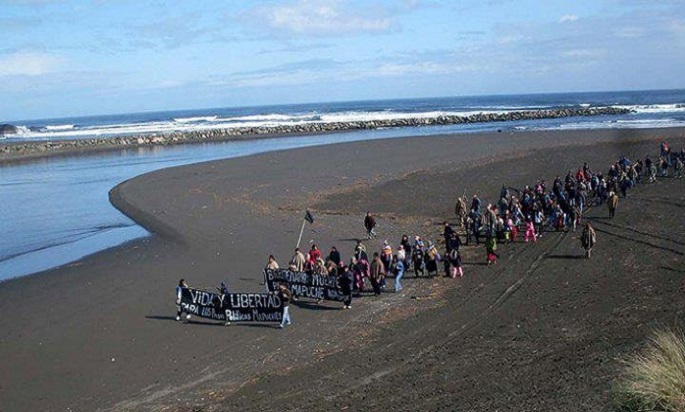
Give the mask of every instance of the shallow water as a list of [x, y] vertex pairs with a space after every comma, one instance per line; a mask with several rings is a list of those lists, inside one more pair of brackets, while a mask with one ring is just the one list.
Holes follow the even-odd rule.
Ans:
[[418, 131], [414, 129], [393, 129], [313, 136], [302, 136], [235, 142], [212, 143], [135, 149], [62, 157], [51, 157], [18, 164], [0, 165], [0, 280], [26, 275], [72, 262], [84, 256], [148, 235], [146, 231], [118, 211], [109, 203], [108, 192], [119, 183], [145, 173], [164, 168], [212, 160], [243, 156], [271, 151], [343, 142], [389, 138], [421, 134], [450, 133], [450, 129], [424, 129]]

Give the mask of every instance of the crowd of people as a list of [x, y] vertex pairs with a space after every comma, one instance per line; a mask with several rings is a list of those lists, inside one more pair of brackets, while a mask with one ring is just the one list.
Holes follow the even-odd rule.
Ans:
[[[386, 240], [379, 252], [370, 253], [360, 239], [352, 251], [349, 262], [344, 262], [338, 249], [334, 245], [326, 257], [315, 244], [305, 253], [297, 249], [289, 264], [290, 270], [344, 277], [341, 283], [350, 284], [352, 293], [359, 295], [369, 287], [376, 296], [387, 288], [387, 278], [395, 277], [394, 291], [402, 291], [402, 277], [408, 271], [413, 271], [416, 276], [436, 276], [442, 271], [445, 276], [454, 278], [464, 276], [461, 246], [484, 244], [486, 265], [496, 264], [498, 245], [522, 240], [526, 243], [535, 242], [547, 231], [577, 230], [583, 219], [583, 214], [588, 206], [607, 206], [609, 219], [615, 216], [620, 196], [627, 197], [631, 189], [645, 181], [652, 182], [661, 177], [669, 176], [669, 169], [674, 169], [674, 177], [682, 177], [685, 149], [675, 154], [665, 141], [660, 144], [660, 155], [656, 161], [647, 156], [643, 159], [632, 160], [624, 155], [610, 165], [607, 172], [594, 171], [586, 161], [574, 171], [570, 170], [563, 176], [557, 176], [550, 184], [543, 178], [521, 189], [502, 187], [497, 203], [486, 203], [474, 194], [468, 207], [465, 195], [459, 198], [455, 206], [457, 221], [456, 230], [448, 221], [444, 222], [443, 246], [439, 252], [436, 244], [419, 236], [403, 236], [395, 248]], [[596, 233], [590, 224], [586, 221], [579, 239], [588, 259], [596, 242]], [[367, 239], [377, 238], [375, 217], [368, 211], [363, 219]]]
[[[418, 236], [403, 235], [394, 251], [392, 246], [386, 239], [380, 251], [370, 253], [362, 240], [358, 240], [347, 262], [335, 245], [325, 255], [314, 243], [305, 254], [298, 246], [288, 264], [288, 268], [293, 271], [337, 277], [344, 298], [343, 307], [349, 310], [353, 296], [359, 296], [370, 289], [376, 297], [388, 289], [387, 278], [394, 278], [393, 287], [395, 292], [403, 291], [402, 278], [407, 271], [413, 271], [416, 276], [437, 276], [442, 271], [446, 277], [456, 278], [464, 276], [461, 248], [474, 243], [478, 247], [483, 239], [486, 265], [496, 264], [498, 244], [520, 241], [536, 243], [546, 231], [576, 231], [588, 206], [602, 206], [606, 203], [610, 219], [615, 216], [619, 200], [619, 192], [624, 198], [637, 185], [668, 176], [672, 167], [675, 178], [682, 178], [685, 149], [673, 154], [667, 143], [663, 141], [659, 158], [655, 162], [649, 156], [635, 161], [623, 156], [611, 164], [606, 174], [592, 170], [586, 161], [575, 171], [568, 171], [564, 177], [558, 176], [550, 184], [544, 179], [539, 179], [535, 184], [519, 189], [502, 186], [497, 203], [485, 203], [474, 194], [468, 207], [466, 195], [458, 198], [455, 207], [457, 230], [445, 220], [442, 237], [444, 242], [441, 254], [435, 243]], [[597, 240], [595, 229], [586, 221], [580, 237], [581, 245], [588, 259]], [[377, 237], [377, 222], [371, 212], [367, 212], [363, 220], [367, 240]], [[280, 269], [274, 256], [270, 255], [265, 269]], [[286, 289], [279, 292], [287, 294], [290, 301], [290, 292]]]

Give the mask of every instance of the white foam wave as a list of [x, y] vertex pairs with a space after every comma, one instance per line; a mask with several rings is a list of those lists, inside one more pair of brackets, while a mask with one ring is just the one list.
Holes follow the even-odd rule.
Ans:
[[233, 121], [256, 122], [288, 122], [308, 120], [314, 121], [316, 120], [320, 120], [318, 113], [313, 113], [297, 115], [289, 115], [273, 113], [274, 114], [266, 114], [243, 116], [234, 117], [222, 119], [220, 120]]
[[173, 118], [174, 122], [181, 123], [188, 123], [205, 122], [209, 122], [216, 121], [218, 117], [219, 116], [213, 115], [215, 116], [199, 116], [195, 117], [179, 118]]
[[67, 124], [65, 125], [48, 125], [43, 128], [47, 131], [53, 131], [70, 130], [74, 129], [75, 125], [71, 124]]
[[613, 107], [632, 110], [638, 113], [685, 113], [685, 103], [676, 103], [672, 104], [660, 104], [638, 105], [616, 105]]
[[[502, 114], [519, 112], [513, 109], [499, 110], [464, 109], [466, 111], [456, 111], [444, 110], [419, 112], [407, 111], [346, 111], [320, 114], [316, 112], [311, 112], [292, 114], [269, 113], [221, 118], [217, 116], [203, 116], [181, 117], [163, 121], [122, 124], [113, 124], [85, 127], [69, 124], [50, 125], [40, 129], [19, 126], [18, 134], [4, 137], [7, 139], [34, 139], [108, 137], [158, 133], [163, 134], [174, 132], [193, 132], [207, 130], [288, 126], [327, 123], [353, 123], [358, 122], [437, 118], [441, 116], [471, 116], [479, 114]], [[682, 126], [685, 122], [676, 120], [629, 120], [608, 122], [598, 122], [594, 124], [587, 122], [569, 123], [556, 127], [561, 128], [588, 128], [643, 127], [660, 127], [664, 124], [673, 124]], [[641, 106], [645, 110], [661, 111], [666, 110], [685, 112], [685, 104], [671, 104], [669, 105], [613, 106], [634, 109]], [[520, 109], [525, 106], [515, 106]]]
[[649, 128], [681, 127], [685, 126], [685, 121], [676, 119], [641, 119], [639, 120], [620, 120], [596, 122], [588, 122], [566, 123], [551, 127], [551, 129], [574, 130], [597, 129], [634, 128], [636, 129]]

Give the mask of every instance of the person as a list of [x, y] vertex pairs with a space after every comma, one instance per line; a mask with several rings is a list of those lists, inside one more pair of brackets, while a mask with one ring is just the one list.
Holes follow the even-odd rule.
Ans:
[[323, 256], [321, 252], [316, 244], [312, 244], [311, 248], [309, 252], [310, 259], [315, 263], [320, 260], [323, 260]]
[[275, 270], [279, 269], [279, 266], [273, 255], [269, 255], [268, 260], [268, 262], [265, 269], [268, 270]]
[[471, 206], [471, 210], [476, 212], [476, 213], [480, 214], [481, 202], [481, 201], [476, 194], [474, 194], [472, 200]]
[[[215, 302], [216, 307], [215, 307], [217, 311], [223, 311], [224, 304], [226, 296], [230, 293], [226, 282], [222, 281], [219, 287], [215, 287], [219, 293], [218, 299]], [[229, 325], [231, 324], [230, 320], [227, 315], [225, 325]]]
[[453, 233], [455, 233], [448, 221], [444, 221], [444, 224], [443, 237], [446, 245], [448, 245]]
[[364, 225], [367, 232], [367, 239], [370, 239], [377, 236], [375, 230], [376, 225], [376, 221], [374, 217], [371, 215], [370, 211], [367, 211], [364, 221]]
[[375, 297], [381, 295], [381, 283], [384, 276], [383, 265], [377, 252], [375, 252], [370, 267], [370, 279], [373, 289]]
[[292, 258], [291, 260], [291, 264], [294, 270], [295, 271], [300, 272], [304, 271], [304, 268], [306, 260], [306, 259], [299, 248], [299, 247], [295, 249], [295, 253]]
[[411, 245], [409, 242], [409, 236], [405, 235], [402, 235], [402, 240], [400, 241], [400, 245], [401, 245], [404, 252], [405, 259], [404, 262], [404, 267], [407, 271], [409, 268], [409, 261], [411, 258]]
[[572, 231], [575, 232], [578, 224], [580, 223], [582, 218], [582, 214], [579, 207], [575, 205], [570, 208], [570, 212], [569, 217], [572, 228]]
[[486, 240], [485, 245], [487, 256], [487, 264], [496, 263], [498, 256], [495, 252], [497, 248], [496, 238], [492, 235], [489, 235]]
[[401, 245], [398, 246], [397, 257], [399, 261], [402, 261], [404, 267], [407, 267], [407, 256], [403, 246]]
[[416, 276], [423, 276], [425, 272], [425, 253], [423, 249], [423, 244], [420, 238], [417, 236], [414, 238], [416, 239], [415, 244], [412, 250], [412, 259], [413, 269]]
[[675, 161], [674, 169], [675, 171], [675, 177], [680, 179], [683, 175], [683, 172], [684, 166], [683, 162], [678, 156]]
[[533, 221], [530, 217], [526, 217], [526, 223], [525, 227], [526, 229], [524, 237], [524, 243], [528, 243], [531, 238], [535, 244], [537, 240], [535, 225]]
[[283, 309], [282, 320], [279, 326], [281, 329], [285, 327], [285, 325], [291, 325], [291, 321], [289, 313], [289, 304], [292, 299], [292, 295], [284, 283], [280, 283], [279, 286], [278, 297], [282, 300]]
[[425, 257], [425, 265], [426, 271], [430, 277], [431, 275], [435, 276], [438, 274], [438, 265], [441, 259], [441, 257], [436, 247], [429, 241], [427, 251]]
[[457, 276], [462, 277], [464, 276], [462, 265], [462, 261], [461, 256], [458, 249], [452, 249], [448, 255], [448, 259], [450, 263], [450, 276], [455, 279]]
[[514, 243], [516, 239], [518, 232], [518, 227], [517, 225], [511, 217], [508, 217], [508, 218], [506, 222], [506, 227], [509, 233], [509, 242]]
[[343, 303], [343, 309], [351, 309], [352, 294], [353, 274], [347, 266], [343, 265], [340, 270], [340, 274], [338, 278], [338, 283], [344, 298]]
[[394, 284], [395, 292], [400, 292], [403, 288], [401, 284], [401, 278], [403, 277], [405, 269], [403, 260], [399, 259], [398, 255], [393, 256], [391, 267], [395, 276], [395, 280]]
[[339, 251], [337, 250], [336, 246], [332, 246], [328, 258], [329, 259], [337, 265], [339, 266], [342, 262], [342, 258]]
[[382, 249], [381, 256], [381, 262], [383, 263], [384, 271], [384, 272], [388, 273], [391, 262], [392, 262], [393, 254], [391, 246], [385, 241]]
[[335, 264], [332, 260], [328, 259], [324, 264], [326, 271], [327, 276], [332, 276], [337, 278], [340, 272], [339, 268], [340, 266]]
[[[181, 316], [184, 311], [182, 305], [181, 306], [182, 292], [183, 290], [188, 288], [188, 286], [184, 279], [180, 279], [178, 286], [176, 288], [176, 300], [177, 310], [176, 321], [181, 321]], [[191, 320], [191, 314], [186, 312], [186, 320]]]
[[360, 264], [355, 256], [353, 256], [350, 261], [349, 270], [351, 271], [354, 281], [354, 289], [356, 296], [360, 296], [364, 289], [364, 278], [362, 274], [362, 270]]
[[459, 197], [457, 200], [455, 207], [455, 214], [458, 220], [459, 224], [460, 227], [464, 227], [465, 223], [465, 218], [468, 212], [466, 206], [466, 202], [464, 197]]
[[609, 212], [609, 217], [612, 218], [615, 216], [615, 211], [617, 207], [619, 199], [617, 195], [613, 191], [608, 194], [610, 195], [609, 196], [607, 201], [607, 205]]
[[596, 233], [590, 224], [590, 222], [586, 222], [585, 228], [584, 228], [580, 239], [582, 248], [585, 250], [586, 256], [589, 259], [591, 256], [591, 252], [593, 248], [596, 243]]

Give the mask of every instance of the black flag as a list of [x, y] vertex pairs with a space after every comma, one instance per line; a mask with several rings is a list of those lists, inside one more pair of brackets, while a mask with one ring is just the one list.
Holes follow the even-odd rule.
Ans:
[[315, 223], [314, 222], [314, 217], [309, 210], [307, 210], [304, 219], [307, 221], [311, 224]]

